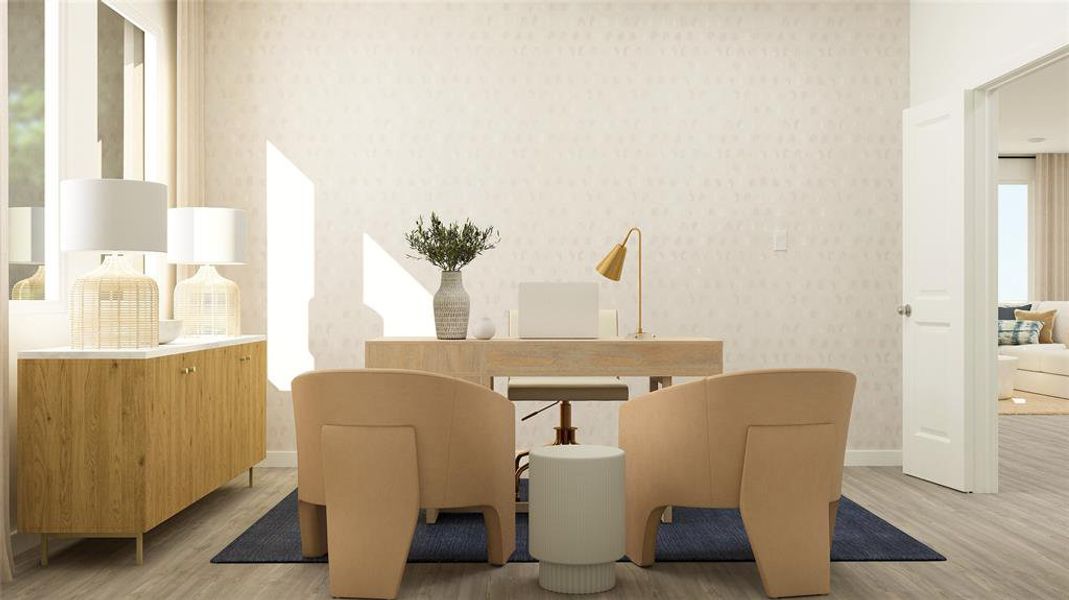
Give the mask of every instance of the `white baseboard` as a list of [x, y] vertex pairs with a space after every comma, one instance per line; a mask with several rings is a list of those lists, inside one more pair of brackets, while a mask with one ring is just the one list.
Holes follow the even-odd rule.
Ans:
[[265, 459], [255, 466], [259, 468], [297, 468], [297, 454], [295, 450], [267, 450]]
[[902, 454], [900, 449], [875, 450], [867, 449], [847, 449], [845, 459], [845, 466], [902, 466]]
[[[902, 466], [901, 450], [889, 450], [847, 449], [844, 466]], [[297, 464], [296, 450], [281, 450], [279, 451], [267, 451], [265, 460], [258, 464], [257, 467], [264, 468], [296, 468]]]

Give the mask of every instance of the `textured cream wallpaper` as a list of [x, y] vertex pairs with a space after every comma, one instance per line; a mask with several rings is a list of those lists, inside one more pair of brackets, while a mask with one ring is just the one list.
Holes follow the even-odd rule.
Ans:
[[[436, 212], [500, 227], [502, 245], [464, 271], [474, 318], [488, 314], [502, 330], [519, 281], [594, 279], [593, 264], [634, 224], [646, 232], [646, 328], [662, 335], [707, 335], [725, 340], [726, 368], [824, 366], [850, 369], [860, 376], [849, 445], [857, 450], [900, 447], [900, 324], [894, 310], [900, 295], [900, 114], [908, 99], [908, 6], [904, 3], [863, 4], [443, 5], [210, 2], [207, 6], [206, 78], [207, 203], [250, 210], [250, 264], [225, 270], [242, 286], [244, 329], [267, 333], [274, 347], [288, 352], [306, 345], [318, 368], [362, 366], [364, 338], [382, 335], [382, 318], [364, 305], [363, 238], [366, 233], [430, 292], [439, 278], [431, 266], [406, 259], [402, 234], [420, 213]], [[314, 223], [271, 241], [275, 257], [314, 238], [314, 272], [314, 296], [308, 304], [308, 340], [279, 339], [266, 324], [267, 144], [273, 145], [314, 187]], [[621, 309], [621, 329], [635, 328], [634, 249], [621, 283], [601, 281], [602, 305]], [[575, 411], [583, 442], [615, 441], [615, 406], [585, 405]], [[269, 450], [294, 448], [289, 394], [272, 389], [269, 395]], [[547, 413], [521, 428], [521, 445], [547, 439], [554, 415]], [[771, 239], [776, 228], [789, 230], [789, 252], [773, 253]]]

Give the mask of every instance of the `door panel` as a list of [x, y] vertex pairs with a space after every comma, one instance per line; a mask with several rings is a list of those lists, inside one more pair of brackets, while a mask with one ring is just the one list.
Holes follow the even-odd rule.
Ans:
[[962, 491], [971, 489], [970, 432], [966, 426], [970, 403], [966, 399], [967, 379], [972, 371], [967, 363], [966, 342], [966, 220], [971, 161], [967, 160], [971, 132], [970, 97], [967, 91], [903, 111], [903, 304], [911, 305], [912, 313], [903, 317], [903, 472]]

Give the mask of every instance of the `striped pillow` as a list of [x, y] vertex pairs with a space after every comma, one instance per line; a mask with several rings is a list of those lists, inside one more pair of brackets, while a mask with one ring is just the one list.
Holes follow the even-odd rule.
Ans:
[[1039, 340], [1039, 334], [1043, 324], [1039, 321], [1019, 320], [1000, 320], [998, 323], [998, 345], [1016, 345], [1037, 344]]

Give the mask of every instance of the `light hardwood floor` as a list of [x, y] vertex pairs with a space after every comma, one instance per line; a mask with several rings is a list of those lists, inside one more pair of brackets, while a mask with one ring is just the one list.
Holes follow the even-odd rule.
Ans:
[[[1001, 494], [968, 496], [903, 476], [898, 468], [847, 468], [844, 485], [846, 495], [948, 556], [947, 563], [832, 563], [832, 598], [928, 598], [1069, 599], [1069, 416], [1017, 416], [1000, 418]], [[101, 540], [84, 541], [55, 554], [48, 569], [32, 566], [33, 557], [24, 557], [20, 574], [0, 594], [6, 600], [30, 598], [139, 598], [328, 599], [327, 565], [210, 565], [212, 556], [296, 486], [294, 469], [260, 469], [253, 490], [241, 476], [152, 531], [145, 536], [145, 565], [134, 566], [132, 542]], [[618, 586], [610, 593], [584, 597], [594, 599], [764, 598], [753, 563], [664, 563], [645, 570], [629, 564], [618, 564]], [[483, 598], [525, 600], [562, 598], [537, 587], [535, 564], [512, 564], [500, 569], [480, 564], [408, 565], [400, 598]]]
[[1018, 404], [1012, 399], [998, 400], [999, 415], [1069, 415], [1069, 399], [1042, 395], [1014, 389], [1013, 398], [1026, 400], [1023, 404]]

